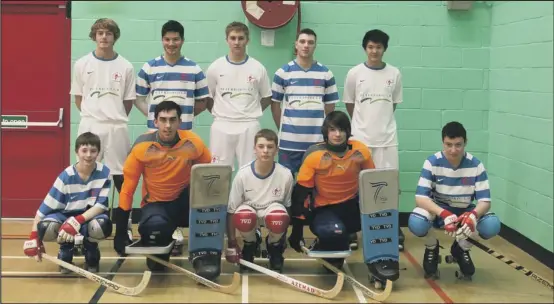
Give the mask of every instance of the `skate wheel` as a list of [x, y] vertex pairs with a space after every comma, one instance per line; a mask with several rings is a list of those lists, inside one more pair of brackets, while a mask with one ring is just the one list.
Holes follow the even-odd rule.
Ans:
[[268, 257], [268, 253], [267, 250], [262, 250], [261, 252], [261, 256], [262, 258], [266, 258]]
[[450, 264], [455, 262], [455, 260], [453, 256], [449, 255], [445, 257], [445, 259], [446, 263]]
[[399, 251], [404, 251], [404, 245], [399, 245]]
[[375, 289], [382, 289], [383, 286], [381, 282], [377, 280], [374, 282], [374, 285]]

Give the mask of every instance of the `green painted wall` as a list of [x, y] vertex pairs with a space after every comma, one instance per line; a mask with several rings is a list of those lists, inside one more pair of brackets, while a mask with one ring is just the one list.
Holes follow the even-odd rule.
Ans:
[[[509, 44], [511, 29], [500, 31], [491, 24], [495, 10], [501, 9], [484, 2], [475, 3], [472, 10], [459, 12], [447, 11], [445, 1], [367, 1], [363, 2], [333, 1], [304, 1], [302, 5], [302, 27], [312, 27], [318, 35], [317, 60], [330, 67], [335, 75], [341, 97], [345, 75], [350, 68], [366, 59], [361, 44], [364, 33], [371, 28], [381, 28], [392, 37], [384, 60], [398, 67], [404, 75], [404, 103], [395, 111], [399, 129], [401, 184], [401, 211], [410, 211], [414, 208], [413, 196], [424, 158], [442, 148], [440, 130], [447, 121], [457, 120], [463, 123], [469, 131], [469, 150], [489, 166], [497, 171], [493, 184], [500, 189], [492, 189], [494, 200], [499, 201], [498, 212], [508, 220], [508, 224], [519, 231], [524, 223], [512, 220], [523, 218], [513, 213], [520, 211], [503, 206], [514, 206], [519, 198], [505, 199], [501, 193], [503, 188], [499, 175], [505, 163], [493, 154], [493, 162], [489, 165], [489, 149], [498, 138], [489, 138], [489, 130], [504, 129], [498, 124], [491, 125], [488, 120], [503, 121], [504, 117], [489, 113], [489, 107], [494, 111], [494, 104], [490, 101], [504, 98], [489, 90], [491, 81], [504, 82], [499, 76], [493, 77], [491, 46], [492, 34], [498, 32]], [[90, 27], [96, 18], [107, 17], [115, 19], [121, 27], [122, 36], [116, 45], [116, 50], [132, 62], [138, 71], [144, 62], [162, 53], [160, 32], [162, 24], [169, 19], [179, 20], [185, 27], [185, 43], [182, 54], [196, 61], [204, 70], [214, 59], [227, 53], [224, 28], [231, 21], [247, 21], [238, 2], [165, 2], [161, 1], [141, 2], [77, 2], [73, 2], [72, 61], [92, 50], [95, 44], [87, 38]], [[271, 75], [283, 64], [291, 60], [297, 20], [296, 16], [290, 24], [276, 31], [275, 47], [260, 46], [260, 29], [250, 24], [251, 36], [248, 52], [266, 66]], [[529, 116], [517, 123], [544, 126], [534, 116], [553, 112], [546, 97], [539, 106], [529, 108]], [[210, 113], [205, 112], [196, 118], [194, 129], [209, 143], [209, 127], [212, 121]], [[130, 125], [130, 134], [133, 139], [145, 131], [145, 117], [133, 108]], [[540, 181], [542, 194], [548, 196], [550, 200], [542, 200], [552, 208], [552, 182], [548, 187], [546, 182], [551, 176], [532, 176]], [[539, 235], [533, 239], [552, 250], [552, 232]], [[550, 168], [552, 172], [552, 116], [545, 122], [550, 128], [550, 138], [540, 137], [544, 142], [549, 140]], [[553, 78], [544, 73], [535, 85], [540, 90], [553, 90], [546, 85], [546, 80]], [[261, 126], [275, 129], [269, 109], [264, 114]], [[72, 107], [72, 135], [75, 136], [79, 119], [77, 109]], [[528, 156], [536, 161], [546, 153]], [[134, 206], [139, 204], [138, 190]], [[543, 221], [552, 225], [551, 211], [549, 220]], [[552, 25], [552, 15], [546, 21]], [[540, 23], [528, 23], [531, 28]], [[344, 110], [342, 101], [338, 106]], [[534, 79], [539, 75], [529, 74]], [[498, 108], [498, 113], [507, 111]]]
[[511, 2], [495, 3], [492, 11], [491, 32], [489, 95], [490, 108], [489, 117], [489, 147], [488, 166], [494, 202], [494, 211], [499, 215], [503, 222], [553, 252], [553, 83], [553, 3], [549, 1], [543, 2]]

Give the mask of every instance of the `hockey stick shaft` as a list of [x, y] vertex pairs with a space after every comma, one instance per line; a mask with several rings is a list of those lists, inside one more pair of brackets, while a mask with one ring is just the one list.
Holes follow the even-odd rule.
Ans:
[[551, 290], [554, 290], [554, 286], [553, 283], [548, 281], [540, 276], [536, 273], [522, 266], [507, 258], [503, 255], [498, 252], [475, 240], [471, 238], [466, 239], [474, 245], [484, 251], [496, 258], [509, 265], [513, 268], [523, 273]]
[[339, 294], [342, 289], [344, 281], [344, 274], [338, 274], [337, 278], [337, 282], [333, 288], [329, 290], [323, 290], [302, 282], [268, 269], [241, 259], [240, 264], [250, 268], [267, 275], [291, 286], [303, 292], [318, 296], [324, 298], [329, 299], [333, 299]]
[[90, 272], [54, 257], [48, 255], [43, 252], [42, 257], [58, 265], [74, 272], [84, 277], [110, 289], [118, 293], [129, 296], [135, 296], [141, 293], [147, 286], [151, 276], [151, 271], [145, 271], [142, 279], [140, 283], [135, 287], [128, 287], [114, 282], [104, 278], [100, 276]]
[[188, 277], [199, 283], [211, 288], [215, 290], [223, 293], [230, 294], [237, 290], [240, 284], [240, 275], [236, 271], [233, 275], [233, 279], [231, 285], [220, 285], [216, 283], [198, 275], [193, 272], [187, 270], [169, 262], [152, 255], [144, 255], [148, 258], [156, 262], [174, 270], [183, 273]]
[[[368, 288], [354, 278], [346, 274], [326, 261], [320, 258], [316, 258], [316, 260], [332, 271], [337, 274], [343, 274], [345, 280], [353, 286], [357, 287], [364, 294], [372, 299], [380, 302], [384, 302], [390, 295], [392, 291], [392, 281], [387, 280], [385, 290], [381, 293], [377, 293]], [[309, 250], [303, 246], [303, 250], [305, 254], [308, 254]]]

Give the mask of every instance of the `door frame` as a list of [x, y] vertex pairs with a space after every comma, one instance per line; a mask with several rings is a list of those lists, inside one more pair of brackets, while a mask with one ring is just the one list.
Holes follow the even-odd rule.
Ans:
[[[63, 28], [59, 34], [64, 36], [64, 47], [60, 48], [58, 54], [60, 58], [64, 58], [68, 62], [64, 62], [63, 67], [57, 77], [59, 86], [55, 86], [65, 92], [63, 107], [64, 114], [61, 123], [63, 124], [62, 129], [63, 138], [62, 145], [63, 145], [61, 157], [63, 164], [59, 171], [60, 172], [66, 168], [70, 163], [71, 119], [72, 99], [70, 95], [72, 62], [71, 57], [71, 45], [72, 41], [71, 34], [71, 1], [24, 1], [0, 0], [1, 14], [62, 14], [62, 9], [66, 9], [64, 14], [65, 18]], [[2, 217], [2, 220], [20, 220], [22, 218]], [[0, 185], [3, 175], [1, 161], [0, 162]], [[34, 214], [29, 217], [23, 218], [25, 220], [34, 218]], [[2, 102], [0, 102], [0, 112], [2, 112]], [[24, 131], [17, 131], [12, 129], [11, 132], [26, 132]], [[0, 140], [0, 152], [3, 148]], [[2, 58], [2, 53], [0, 49], [0, 58]], [[0, 83], [2, 78], [0, 74]], [[52, 179], [56, 178], [53, 175]]]

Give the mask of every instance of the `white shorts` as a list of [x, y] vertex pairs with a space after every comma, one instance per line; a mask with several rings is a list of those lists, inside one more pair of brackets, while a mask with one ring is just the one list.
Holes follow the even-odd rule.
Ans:
[[98, 161], [103, 162], [110, 169], [111, 175], [119, 175], [123, 174], [123, 165], [130, 151], [131, 147], [130, 139], [128, 131], [128, 127], [126, 123], [118, 123], [114, 124], [102, 122], [86, 118], [82, 118], [79, 125], [77, 136], [83, 133], [88, 132], [94, 133], [100, 137], [101, 145], [101, 149], [98, 157]]
[[234, 159], [237, 158], [239, 168], [247, 164], [255, 159], [254, 146], [254, 138], [256, 134], [261, 128], [259, 122], [257, 121], [245, 122], [214, 121], [211, 127], [210, 134], [210, 150], [212, 154], [212, 162], [229, 165], [234, 169]]
[[399, 167], [398, 146], [392, 146], [390, 147], [369, 147], [370, 151], [371, 149], [372, 158], [376, 168], [393, 168], [398, 169]]

